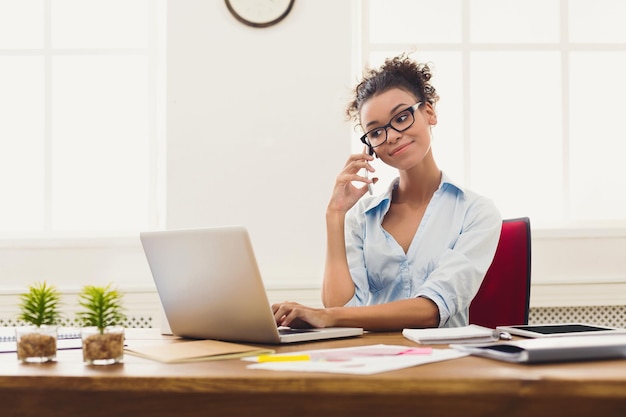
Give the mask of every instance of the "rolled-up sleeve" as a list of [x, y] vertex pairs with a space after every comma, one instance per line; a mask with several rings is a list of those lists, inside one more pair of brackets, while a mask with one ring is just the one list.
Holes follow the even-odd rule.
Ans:
[[451, 247], [445, 250], [434, 264], [434, 268], [417, 292], [416, 296], [427, 297], [438, 305], [440, 317], [439, 327], [453, 327], [467, 324], [469, 305], [477, 292], [488, 269], [492, 262], [500, 235], [502, 221], [499, 213], [490, 200], [480, 198], [476, 201], [467, 210], [460, 234]]
[[346, 251], [350, 273], [355, 287], [355, 292], [351, 300], [350, 299], [344, 306], [358, 306], [367, 305], [369, 300], [369, 287], [367, 273], [364, 256], [363, 244], [364, 234], [363, 216], [359, 219], [353, 212], [346, 217], [346, 231], [345, 235], [346, 245]]

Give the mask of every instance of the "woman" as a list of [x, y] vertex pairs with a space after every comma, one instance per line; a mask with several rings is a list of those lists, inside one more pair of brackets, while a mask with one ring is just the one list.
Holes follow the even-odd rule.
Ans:
[[[275, 304], [273, 308], [277, 324], [294, 327], [362, 327], [368, 330], [397, 330], [405, 328], [450, 327], [468, 325], [468, 309], [494, 256], [501, 228], [501, 216], [491, 201], [454, 183], [438, 168], [431, 149], [432, 127], [437, 124], [436, 103], [439, 97], [430, 83], [431, 69], [402, 55], [388, 60], [377, 70], [369, 70], [354, 90], [354, 100], [348, 105], [347, 116], [359, 123], [365, 133], [361, 138], [367, 152], [351, 155], [338, 177], [326, 212], [327, 234], [327, 250], [322, 292], [323, 309], [312, 308], [291, 302]], [[377, 181], [358, 174], [364, 170], [375, 172], [370, 164], [374, 155], [398, 170], [399, 176], [383, 195], [364, 197], [370, 184]], [[365, 183], [362, 187], [355, 186], [354, 182]]]

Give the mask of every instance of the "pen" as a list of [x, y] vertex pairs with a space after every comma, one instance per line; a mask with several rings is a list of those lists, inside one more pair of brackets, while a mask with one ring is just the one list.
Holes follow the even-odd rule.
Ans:
[[258, 356], [257, 360], [259, 363], [270, 362], [279, 362], [300, 361], [310, 361], [310, 355], [306, 354], [286, 355], [271, 355], [262, 355]]
[[501, 340], [512, 340], [512, 337], [510, 333], [509, 332], [501, 331], [500, 330], [498, 337]]

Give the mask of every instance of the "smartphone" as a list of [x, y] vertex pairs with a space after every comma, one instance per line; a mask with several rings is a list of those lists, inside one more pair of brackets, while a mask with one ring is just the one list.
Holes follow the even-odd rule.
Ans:
[[[367, 185], [368, 189], [370, 195], [374, 195], [373, 189], [373, 185], [372, 183], [368, 183]], [[364, 169], [365, 173], [365, 175], [364, 173], [365, 178], [369, 179], [369, 171], [366, 169]], [[363, 152], [366, 154], [368, 154], [368, 148], [366, 145]], [[370, 155], [373, 153], [369, 153]]]
[[[374, 194], [373, 189], [373, 185], [372, 183], [368, 183], [367, 185], [370, 196]], [[369, 178], [369, 172], [366, 168], [365, 170], [365, 177], [368, 178]]]

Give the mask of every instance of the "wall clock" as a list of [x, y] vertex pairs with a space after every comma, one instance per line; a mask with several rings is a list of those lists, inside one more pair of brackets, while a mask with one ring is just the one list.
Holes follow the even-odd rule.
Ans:
[[231, 14], [239, 21], [251, 27], [262, 28], [272, 26], [284, 19], [288, 15], [292, 8], [295, 0], [225, 0], [226, 5]]

